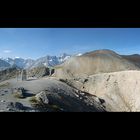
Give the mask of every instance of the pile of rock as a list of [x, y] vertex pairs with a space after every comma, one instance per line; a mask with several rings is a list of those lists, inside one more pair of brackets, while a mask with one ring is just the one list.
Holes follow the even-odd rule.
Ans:
[[20, 87], [21, 88], [17, 88], [13, 89], [12, 93], [15, 97], [20, 98], [24, 98], [25, 96], [25, 92], [24, 88]]

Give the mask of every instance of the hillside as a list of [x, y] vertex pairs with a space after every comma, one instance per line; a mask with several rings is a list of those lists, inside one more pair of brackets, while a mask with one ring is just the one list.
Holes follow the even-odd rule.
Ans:
[[119, 71], [132, 70], [139, 70], [140, 68], [136, 64], [131, 61], [124, 59], [123, 57], [116, 53], [112, 51], [108, 50], [99, 50], [87, 53], [86, 53], [80, 56], [74, 57], [72, 57], [67, 61], [63, 64], [58, 67], [56, 67], [56, 69], [55, 73], [56, 77], [64, 78], [79, 77], [84, 77], [89, 76], [95, 74], [102, 73], [106, 73]]
[[140, 67], [140, 55], [138, 54], [135, 54], [131, 55], [121, 55], [122, 57], [134, 63], [138, 66]]
[[2, 71], [0, 71], [0, 82], [6, 80], [13, 78], [16, 78], [16, 74], [18, 70], [16, 69], [18, 68], [10, 68], [6, 69]]
[[10, 67], [10, 64], [6, 62], [5, 61], [0, 59], [0, 70], [3, 70]]
[[132, 71], [124, 71], [109, 73], [105, 73], [92, 75], [88, 77], [84, 78], [70, 79], [64, 80], [62, 81], [68, 84], [68, 85], [84, 92], [90, 93], [91, 95], [95, 95], [105, 101], [104, 105], [105, 105], [107, 111], [140, 111], [140, 93], [139, 95], [140, 87], [140, 71], [134, 70], [130, 70]]
[[[4, 112], [8, 110], [9, 111], [21, 111], [26, 112], [30, 111], [37, 112], [35, 111], [56, 112], [60, 111], [63, 112], [105, 112], [105, 108], [102, 104], [102, 100], [99, 98], [95, 96], [89, 95], [88, 93], [84, 93], [80, 92], [74, 88], [64, 83], [53, 78], [42, 78], [40, 79], [34, 79], [26, 81], [18, 82], [14, 79], [8, 80], [1, 83], [0, 84], [0, 111]], [[16, 90], [16, 94], [23, 95], [23, 98], [19, 98], [19, 96], [15, 96], [15, 92]], [[36, 101], [41, 107], [39, 107], [39, 108], [35, 106]], [[32, 103], [31, 101], [32, 98]]]
[[[1, 98], [0, 107], [5, 111], [7, 104], [9, 101], [13, 102], [17, 101], [21, 104], [17, 104], [22, 107], [21, 105], [22, 104], [26, 107], [21, 111], [44, 111], [51, 112], [55, 111], [78, 112], [102, 112], [107, 111], [112, 112], [119, 111], [140, 111], [140, 93], [139, 95], [140, 87], [140, 76], [139, 57], [138, 55], [124, 56], [118, 54], [113, 51], [109, 50], [96, 50], [98, 51], [89, 52], [82, 55], [74, 56], [69, 59], [63, 63], [52, 68], [41, 65], [28, 70], [28, 79], [25, 81], [16, 81], [15, 77], [17, 70], [16, 68], [11, 68], [0, 72], [0, 94]], [[16, 99], [13, 94], [13, 90], [21, 96], [23, 94], [25, 98]], [[46, 57], [38, 61], [44, 62], [50, 59]], [[32, 104], [39, 103], [40, 108], [38, 109]], [[29, 100], [32, 99], [32, 102]], [[25, 109], [27, 106], [27, 110]]]

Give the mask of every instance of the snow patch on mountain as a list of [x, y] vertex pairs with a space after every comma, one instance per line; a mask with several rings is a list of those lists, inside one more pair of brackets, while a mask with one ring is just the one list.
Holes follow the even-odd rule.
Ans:
[[0, 68], [1, 68], [0, 70], [3, 69], [9, 68], [15, 66], [17, 66], [19, 68], [26, 69], [30, 69], [41, 66], [50, 67], [52, 67], [63, 63], [69, 59], [72, 56], [65, 53], [61, 54], [61, 55], [57, 57], [58, 56], [50, 56], [48, 55], [44, 57], [42, 57], [36, 60], [30, 59], [24, 59], [19, 57], [11, 58], [0, 58]]
[[19, 57], [11, 58], [2, 58], [1, 56], [0, 61], [0, 70], [3, 70], [8, 68], [15, 67], [25, 69], [30, 69], [41, 66], [50, 67], [52, 67], [63, 63], [69, 59], [72, 56], [65, 53], [64, 53], [59, 56], [50, 56], [48, 55], [44, 57], [42, 57], [36, 60], [30, 59], [24, 59]]

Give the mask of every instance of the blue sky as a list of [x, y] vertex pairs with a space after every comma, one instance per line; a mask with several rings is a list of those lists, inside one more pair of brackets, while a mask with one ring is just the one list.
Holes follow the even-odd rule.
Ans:
[[95, 50], [100, 49], [110, 49], [116, 51], [117, 53], [124, 54], [140, 54], [140, 28], [0, 28], [0, 57], [10, 57], [15, 58], [13, 57], [31, 58], [35, 59], [46, 55], [57, 55], [57, 56], [63, 53], [74, 54], [86, 52]]

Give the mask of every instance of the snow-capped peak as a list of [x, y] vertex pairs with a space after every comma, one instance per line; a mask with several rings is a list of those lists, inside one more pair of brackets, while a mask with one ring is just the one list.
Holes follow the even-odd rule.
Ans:
[[3, 60], [9, 64], [11, 66], [15, 65], [16, 66], [20, 68], [29, 69], [27, 68], [32, 68], [40, 66], [44, 65], [42, 66], [48, 67], [57, 65], [61, 64], [67, 60], [72, 56], [65, 53], [64, 52], [61, 56], [60, 54], [60, 57], [54, 56], [50, 56], [48, 55], [44, 57], [42, 57], [36, 60], [30, 59], [24, 59], [20, 57], [11, 58], [7, 58], [3, 59], [4, 58], [0, 59]]
[[80, 53], [75, 56], [81, 56], [83, 54], [81, 53]]

